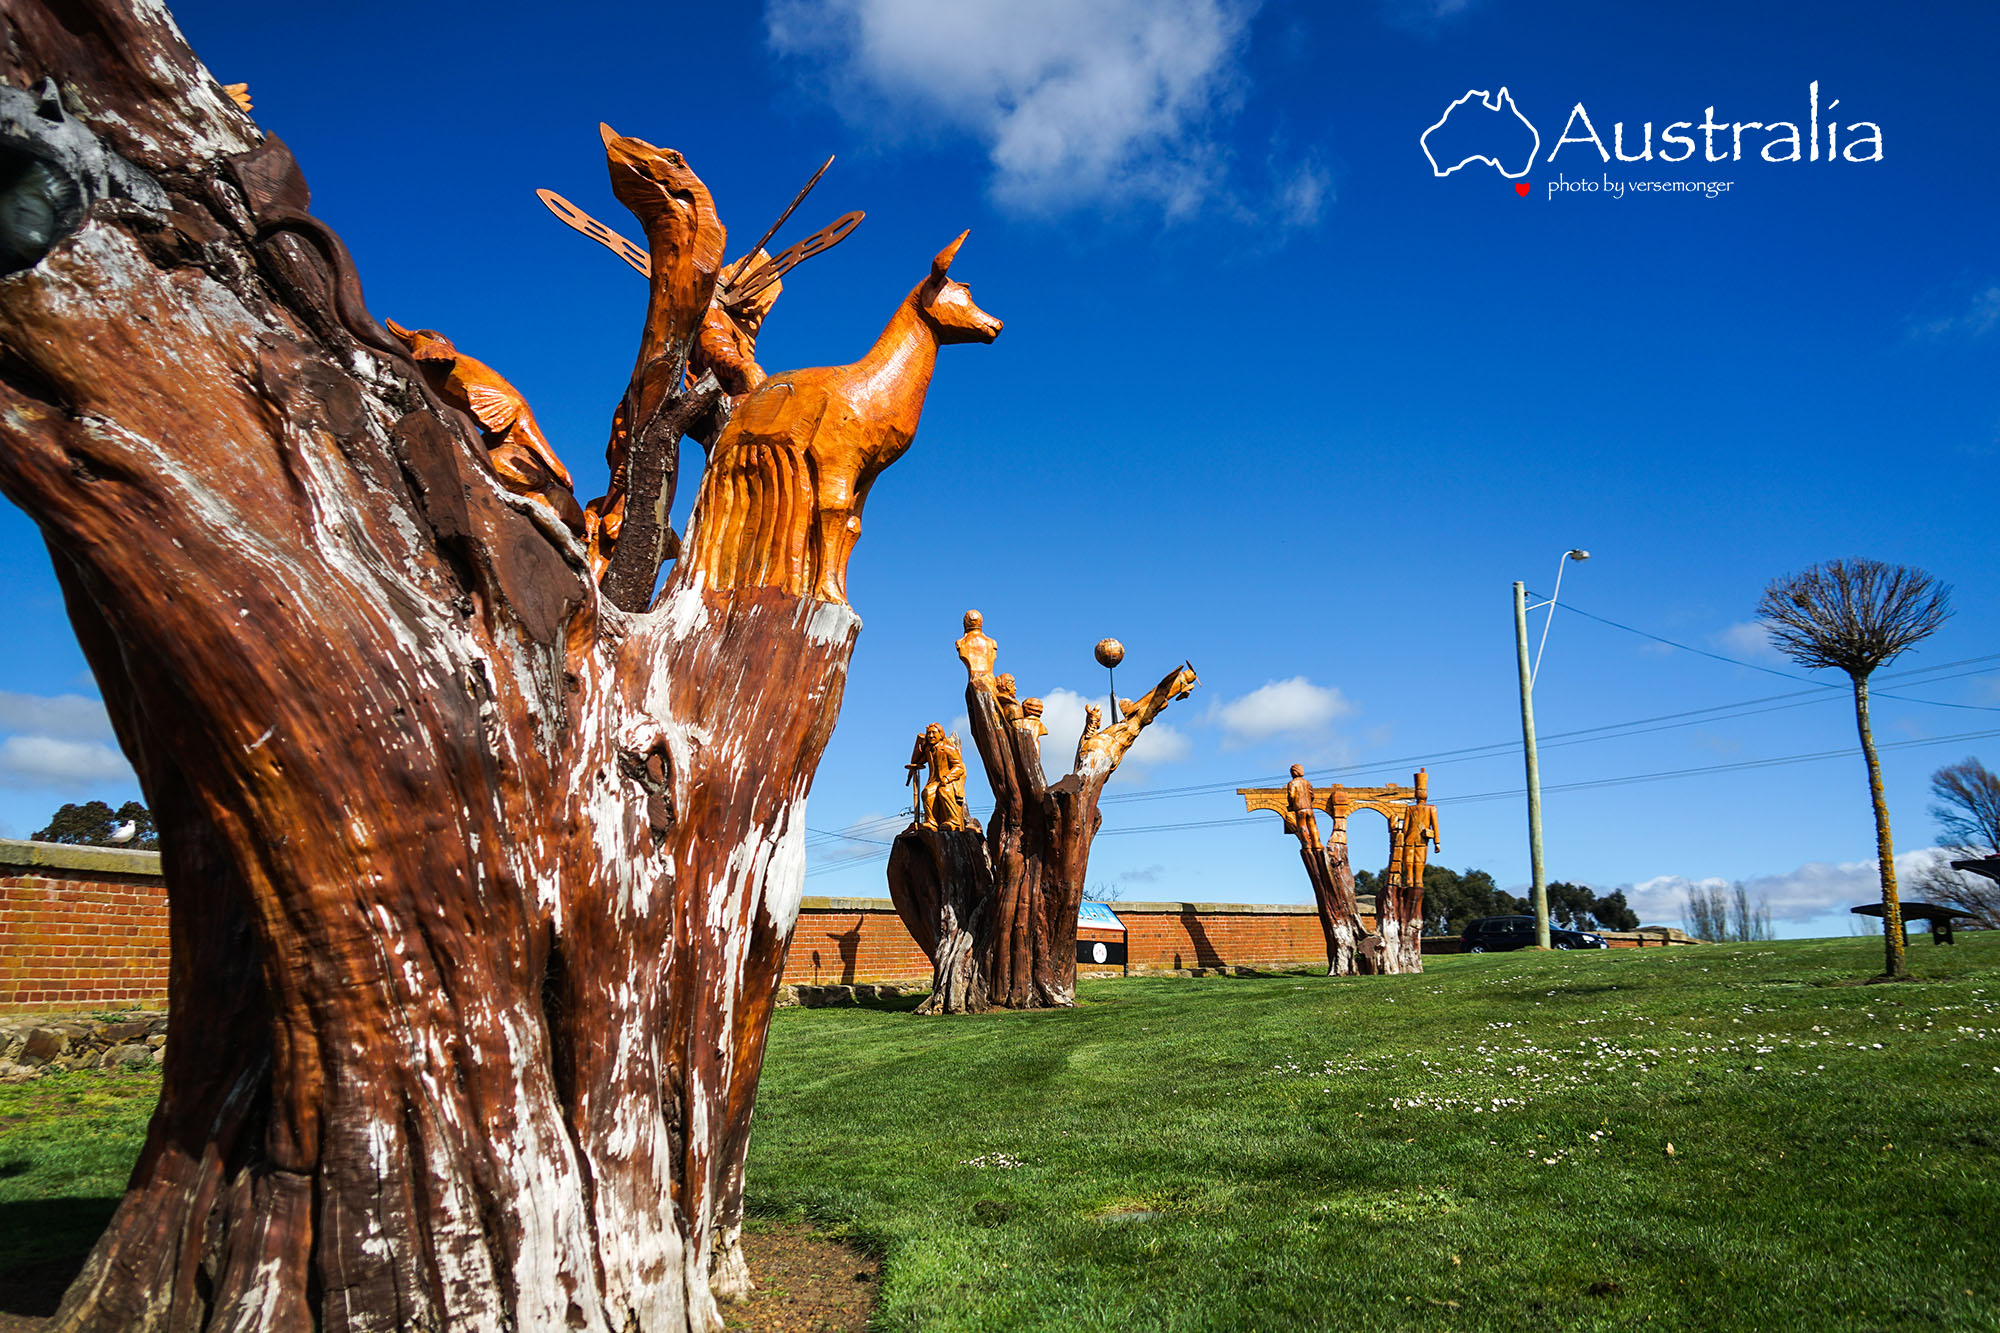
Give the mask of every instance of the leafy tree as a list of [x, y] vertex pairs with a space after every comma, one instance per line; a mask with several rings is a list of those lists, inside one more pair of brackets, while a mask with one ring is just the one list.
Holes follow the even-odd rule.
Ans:
[[1907, 976], [1889, 816], [1869, 718], [1868, 681], [1871, 673], [1935, 631], [1950, 615], [1950, 588], [1920, 569], [1864, 559], [1829, 561], [1772, 581], [1759, 602], [1758, 613], [1775, 645], [1803, 667], [1840, 669], [1849, 675], [1854, 695], [1857, 728], [1866, 765], [1876, 828], [1877, 855], [1884, 915], [1885, 979]]
[[1628, 903], [1623, 889], [1598, 897], [1592, 910], [1597, 926], [1601, 929], [1627, 931], [1637, 929], [1641, 921]]
[[2000, 882], [1951, 869], [1949, 861], [2000, 856], [2000, 776], [1987, 769], [1979, 759], [1971, 758], [1941, 768], [1932, 775], [1931, 786], [1934, 802], [1929, 811], [1938, 824], [1941, 845], [1947, 855], [1926, 874], [1923, 884], [1927, 897], [1975, 914], [1977, 927], [2000, 928]]
[[[157, 850], [158, 840], [151, 812], [140, 802], [128, 801], [114, 812], [105, 802], [94, 800], [84, 803], [66, 803], [57, 810], [47, 826], [32, 835], [33, 840], [63, 844]], [[135, 836], [121, 841], [114, 841], [111, 835], [128, 821], [136, 826]]]
[[1424, 928], [1427, 934], [1460, 934], [1472, 920], [1482, 916], [1525, 912], [1529, 909], [1526, 901], [1499, 889], [1489, 872], [1471, 868], [1461, 872], [1433, 864], [1425, 869]]

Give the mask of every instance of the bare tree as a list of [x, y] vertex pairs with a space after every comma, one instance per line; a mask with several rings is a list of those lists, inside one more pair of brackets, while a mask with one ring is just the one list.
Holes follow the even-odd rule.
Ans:
[[1753, 900], [1745, 884], [1738, 881], [1726, 887], [1716, 884], [1691, 886], [1684, 907], [1684, 921], [1689, 934], [1701, 939], [1718, 942], [1748, 942], [1773, 939], [1774, 933], [1768, 900], [1762, 895]]
[[1950, 861], [2000, 856], [2000, 778], [1976, 759], [1970, 758], [1941, 768], [1932, 775], [1931, 786], [1934, 802], [1929, 811], [1937, 823], [1945, 855], [1926, 872], [1923, 883], [1927, 894], [1934, 900], [1974, 913], [1981, 928], [2000, 928], [2000, 882], [1953, 870]]
[[1858, 733], [1866, 765], [1875, 822], [1879, 872], [1884, 913], [1885, 977], [1899, 978], [1907, 975], [1889, 816], [1869, 717], [1868, 682], [1870, 674], [1934, 632], [1950, 615], [1950, 589], [1923, 570], [1858, 558], [1825, 562], [1771, 582], [1759, 602], [1758, 614], [1775, 644], [1793, 660], [1809, 668], [1834, 668], [1846, 672], [1852, 682]]

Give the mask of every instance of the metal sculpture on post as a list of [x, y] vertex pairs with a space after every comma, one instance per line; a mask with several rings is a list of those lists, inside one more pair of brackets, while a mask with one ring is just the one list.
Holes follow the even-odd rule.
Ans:
[[[1314, 893], [1327, 946], [1329, 975], [1421, 972], [1422, 880], [1430, 851], [1439, 846], [1437, 813], [1428, 798], [1427, 773], [1419, 769], [1411, 786], [1315, 788], [1305, 776], [1303, 765], [1294, 764], [1285, 787], [1238, 789], [1249, 812], [1268, 810], [1280, 813], [1285, 832], [1296, 836]], [[1347, 820], [1354, 811], [1366, 809], [1382, 814], [1390, 829], [1390, 857], [1377, 898], [1377, 931], [1370, 934], [1362, 923], [1348, 851]], [[1322, 810], [1331, 817], [1331, 836], [1322, 841], [1316, 820]]]
[[973, 737], [996, 802], [982, 839], [976, 820], [957, 832], [915, 823], [896, 838], [887, 867], [890, 895], [913, 936], [934, 962], [934, 989], [918, 1013], [976, 1012], [995, 1007], [1024, 1009], [1071, 1006], [1075, 1003], [1076, 929], [1092, 841], [1102, 820], [1097, 806], [1102, 789], [1141, 733], [1172, 701], [1186, 697], [1199, 679], [1185, 662], [1138, 701], [1119, 701], [1120, 719], [1105, 727], [1099, 707], [1090, 704], [1070, 773], [1051, 783], [1044, 774], [1040, 741], [1048, 734], [1040, 698], [1015, 699], [1013, 677], [993, 674], [998, 645], [984, 633], [981, 613], [968, 610], [956, 649], [967, 672], [966, 702]]
[[[958, 242], [931, 264], [861, 364], [724, 380], [725, 347], [692, 385], [687, 374], [722, 278], [725, 234], [709, 191], [678, 152], [604, 132], [614, 189], [647, 229], [649, 294], [640, 351], [612, 430], [625, 501], [593, 500], [582, 540], [564, 469], [518, 392], [436, 333], [384, 329], [367, 310], [351, 255], [318, 219], [298, 165], [201, 66], [161, 5], [12, 0], [4, 15], [9, 86], [0, 86], [0, 489], [40, 525], [85, 655], [161, 827], [174, 963], [162, 1095], [126, 1195], [54, 1319], [58, 1330], [456, 1328], [714, 1330], [748, 1281], [739, 1242], [745, 1155], [769, 1015], [802, 887], [805, 798], [836, 719], [860, 623], [841, 592], [869, 481], [911, 444], [940, 344], [990, 340], [1000, 328], [945, 271]], [[684, 554], [666, 524], [683, 434], [711, 444]], [[735, 276], [745, 294], [770, 267], [756, 246]]]

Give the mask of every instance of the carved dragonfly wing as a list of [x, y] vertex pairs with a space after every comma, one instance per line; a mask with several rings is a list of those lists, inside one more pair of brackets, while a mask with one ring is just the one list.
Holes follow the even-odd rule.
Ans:
[[[844, 215], [717, 291], [717, 300], [727, 308], [738, 307], [754, 298], [800, 263], [835, 246], [853, 232], [866, 215], [857, 210]], [[644, 276], [652, 275], [648, 250], [606, 226], [552, 190], [540, 189], [536, 194], [555, 215], [570, 227], [605, 246]]]

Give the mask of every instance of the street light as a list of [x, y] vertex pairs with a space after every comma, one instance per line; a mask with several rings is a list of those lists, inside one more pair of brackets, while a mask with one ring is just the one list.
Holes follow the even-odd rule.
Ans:
[[1559, 559], [1558, 572], [1551, 598], [1535, 607], [1548, 607], [1548, 617], [1531, 666], [1528, 648], [1525, 585], [1517, 580], [1513, 585], [1527, 797], [1532, 880], [1532, 901], [1536, 922], [1536, 944], [1543, 949], [1550, 946], [1550, 935], [1547, 888], [1544, 866], [1538, 762], [1532, 700], [1532, 689], [1552, 620], [1564, 569], [1569, 561], [1587, 561], [1589, 552], [1572, 548]]

